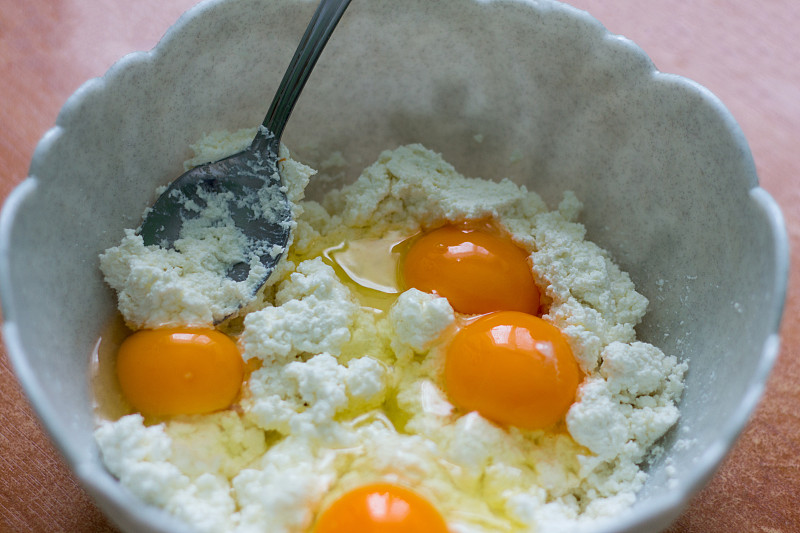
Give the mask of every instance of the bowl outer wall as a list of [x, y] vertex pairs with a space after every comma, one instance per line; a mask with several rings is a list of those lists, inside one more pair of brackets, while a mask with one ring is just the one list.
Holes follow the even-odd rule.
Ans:
[[[587, 14], [555, 2], [355, 2], [336, 32], [292, 118], [284, 138], [297, 157], [318, 167], [332, 150], [341, 150], [349, 162], [341, 171], [351, 179], [384, 148], [417, 141], [440, 152], [464, 174], [524, 183], [555, 205], [564, 189], [573, 189], [586, 205], [582, 218], [590, 238], [607, 249], [651, 301], [650, 313], [639, 329], [641, 337], [691, 362], [680, 425], [664, 442], [671, 451], [650, 468], [651, 477], [635, 510], [609, 525], [610, 530], [654, 530], [676, 515], [690, 493], [709, 477], [752, 411], [778, 348], [776, 333], [783, 305], [788, 267], [787, 240], [779, 210], [758, 184], [747, 144], [734, 120], [715, 97], [686, 79], [657, 73], [648, 58], [631, 42], [610, 34]], [[35, 152], [29, 177], [8, 199], [0, 224], [0, 283], [5, 317], [4, 334], [17, 375], [56, 444], [107, 513], [126, 529], [158, 528], [164, 513], [136, 511], [135, 500], [102, 469], [91, 435], [91, 399], [87, 383], [89, 354], [114, 306], [114, 293], [103, 284], [96, 262], [97, 253], [117, 243], [124, 227], [136, 227], [157, 186], [169, 181], [190, 154], [187, 146], [206, 132], [222, 128], [234, 129], [258, 124], [314, 6], [311, 2], [264, 3], [257, 0], [213, 0], [198, 5], [180, 20], [153, 51], [126, 56], [103, 77], [86, 83], [65, 105], [54, 129], [46, 134]], [[316, 180], [308, 194], [315, 197], [338, 180]], [[41, 260], [43, 250], [57, 250], [57, 262]], [[677, 469], [671, 481], [666, 466]]]

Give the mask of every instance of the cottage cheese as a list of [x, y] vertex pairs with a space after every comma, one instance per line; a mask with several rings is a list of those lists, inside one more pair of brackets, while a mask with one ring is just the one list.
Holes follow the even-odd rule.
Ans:
[[[636, 338], [634, 327], [643, 317], [647, 302], [603, 250], [584, 239], [584, 227], [575, 221], [582, 205], [568, 192], [556, 211], [549, 211], [539, 196], [507, 180], [493, 182], [463, 177], [441, 157], [417, 144], [386, 152], [352, 184], [329, 194], [322, 203], [302, 201], [302, 190], [313, 171], [288, 159], [283, 170], [295, 204], [296, 225], [293, 246], [255, 304], [247, 309], [238, 336], [244, 359], [259, 362], [235, 411], [149, 422], [136, 413], [100, 423], [95, 435], [107, 468], [144, 501], [164, 508], [204, 532], [307, 532], [319, 510], [351, 488], [375, 480], [397, 481], [412, 487], [438, 507], [453, 532], [564, 530], [617, 514], [632, 504], [647, 475], [639, 467], [653, 445], [679, 418], [676, 402], [682, 393], [685, 364]], [[333, 243], [413, 231], [443, 222], [490, 217], [501, 222], [530, 254], [533, 270], [549, 303], [546, 318], [566, 334], [585, 377], [562, 430], [527, 431], [500, 428], [476, 413], [461, 413], [448, 402], [440, 381], [444, 347], [458, 320], [447, 300], [412, 289], [399, 295], [386, 313], [362, 305], [351, 284], [341, 279], [322, 252]], [[118, 290], [122, 315], [133, 326], [208, 323], [229, 310], [226, 284], [178, 255], [144, 248], [131, 231], [120, 246], [105, 253], [101, 263], [108, 282]], [[237, 150], [224, 136], [204, 141], [215, 157]]]

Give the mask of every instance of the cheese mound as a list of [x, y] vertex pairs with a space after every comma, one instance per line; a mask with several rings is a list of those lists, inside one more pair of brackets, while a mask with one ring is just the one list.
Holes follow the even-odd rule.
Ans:
[[412, 288], [402, 293], [390, 310], [388, 318], [393, 330], [390, 343], [392, 349], [398, 360], [407, 361], [415, 354], [423, 354], [428, 351], [444, 330], [455, 322], [455, 314], [447, 300]]
[[[440, 156], [417, 144], [385, 152], [352, 184], [330, 193], [321, 203], [302, 201], [302, 192], [294, 194], [296, 222], [292, 247], [256, 303], [248, 309], [236, 333], [244, 360], [258, 362], [234, 410], [149, 422], [136, 413], [98, 424], [96, 439], [107, 468], [137, 496], [178, 516], [202, 532], [308, 532], [318, 512], [351, 488], [378, 480], [397, 482], [413, 488], [438, 508], [453, 532], [539, 531], [564, 529], [618, 514], [632, 504], [647, 475], [639, 468], [656, 441], [676, 422], [686, 364], [637, 338], [634, 327], [643, 317], [648, 302], [602, 249], [584, 239], [585, 229], [576, 220], [582, 204], [569, 192], [552, 212], [538, 195], [508, 180], [496, 182], [462, 176]], [[565, 333], [585, 377], [563, 428], [531, 431], [499, 427], [475, 412], [461, 412], [449, 403], [441, 383], [444, 349], [458, 319], [446, 299], [412, 289], [400, 293], [385, 313], [361, 304], [353, 283], [340, 277], [323, 252], [333, 244], [399, 232], [411, 235], [424, 227], [489, 217], [501, 223], [530, 255], [532, 270], [548, 302], [545, 318]], [[199, 267], [178, 263], [186, 260], [140, 246], [130, 232], [120, 246], [105, 253], [101, 262], [108, 281], [119, 293], [120, 309], [129, 325], [205, 323], [226, 308], [225, 283], [195, 285], [192, 277]], [[289, 159], [284, 177], [290, 190], [301, 191], [313, 171]], [[216, 155], [237, 150], [220, 150], [221, 136], [202, 142]]]

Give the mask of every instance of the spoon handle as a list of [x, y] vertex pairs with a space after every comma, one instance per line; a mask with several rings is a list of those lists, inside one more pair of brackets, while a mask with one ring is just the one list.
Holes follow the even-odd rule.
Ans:
[[253, 152], [264, 152], [271, 145], [277, 150], [277, 146], [289, 117], [300, 94], [330, 36], [349, 4], [351, 0], [321, 0], [297, 48], [264, 120], [250, 147]]

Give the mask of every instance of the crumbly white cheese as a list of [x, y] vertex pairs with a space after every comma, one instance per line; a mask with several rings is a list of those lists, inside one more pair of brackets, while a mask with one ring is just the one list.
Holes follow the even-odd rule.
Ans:
[[331, 267], [324, 265], [320, 259], [302, 262], [288, 280], [280, 283], [275, 299], [275, 305], [248, 314], [245, 318], [245, 329], [241, 339], [247, 358], [256, 357], [265, 361], [286, 361], [302, 353], [319, 353], [326, 352], [338, 355], [343, 344], [350, 339], [350, 331], [357, 307], [349, 292], [338, 279]]
[[423, 292], [413, 288], [402, 293], [390, 309], [388, 318], [393, 328], [393, 334], [391, 338], [391, 348], [399, 360], [406, 360], [416, 353], [425, 353], [439, 337], [441, 333], [455, 322], [455, 314], [447, 299]]
[[243, 402], [243, 407], [255, 424], [267, 431], [273, 430], [286, 435], [303, 436], [312, 440], [323, 440], [332, 445], [341, 441], [340, 429], [334, 418], [340, 412], [358, 405], [362, 407], [377, 407], [382, 402], [385, 391], [384, 382], [384, 370], [381, 364], [368, 356], [351, 360], [346, 366], [339, 364], [331, 354], [321, 353], [304, 362], [295, 361], [283, 366], [262, 368], [251, 376], [250, 397]]
[[[394, 481], [413, 488], [437, 506], [453, 532], [558, 530], [619, 514], [632, 504], [647, 475], [639, 467], [651, 447], [677, 420], [685, 364], [636, 338], [634, 327], [641, 319], [648, 303], [602, 249], [584, 240], [585, 230], [576, 220], [582, 205], [568, 192], [556, 211], [549, 211], [539, 196], [507, 180], [496, 182], [462, 177], [438, 155], [416, 144], [385, 152], [351, 185], [329, 194], [322, 204], [297, 201], [294, 244], [274, 283], [245, 317], [239, 343], [245, 360], [259, 360], [236, 411], [175, 419], [147, 427], [138, 414], [101, 424], [95, 436], [109, 470], [143, 500], [163, 507], [205, 532], [307, 532], [318, 512], [350, 488], [376, 480]], [[331, 242], [380, 237], [390, 232], [412, 233], [444, 222], [494, 217], [530, 255], [531, 268], [549, 303], [545, 319], [559, 326], [566, 336], [586, 377], [560, 431], [526, 431], [499, 427], [476, 413], [463, 413], [449, 403], [441, 385], [442, 350], [458, 321], [447, 300], [412, 289], [400, 294], [387, 313], [380, 314], [361, 306], [353, 286], [341, 280], [323, 252]], [[194, 322], [205, 302], [195, 302], [184, 280], [122, 266], [136, 263], [142, 249], [124, 244], [104, 259], [107, 279], [120, 293], [120, 306], [131, 324]], [[311, 171], [289, 161], [298, 170], [288, 187], [303, 188]], [[153, 256], [149, 269], [168, 271], [171, 259]], [[223, 153], [219, 139], [209, 139], [214, 158]]]

